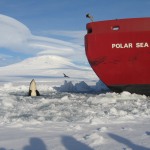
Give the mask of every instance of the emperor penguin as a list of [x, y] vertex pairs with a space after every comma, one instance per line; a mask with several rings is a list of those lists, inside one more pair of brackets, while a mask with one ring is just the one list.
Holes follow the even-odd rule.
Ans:
[[40, 94], [36, 87], [36, 83], [34, 79], [30, 82], [29, 93], [28, 91], [28, 96], [40, 96]]

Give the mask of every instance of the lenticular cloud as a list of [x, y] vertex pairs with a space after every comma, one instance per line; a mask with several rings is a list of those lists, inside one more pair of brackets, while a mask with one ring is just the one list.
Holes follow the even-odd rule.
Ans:
[[32, 35], [31, 34], [28, 28], [21, 23], [14, 19], [7, 16], [1, 15], [0, 16], [0, 34], [1, 32], [0, 37], [0, 47], [2, 47], [12, 49], [17, 51], [19, 49], [24, 45], [24, 47], [26, 47], [28, 38]]
[[56, 55], [63, 56], [72, 57], [75, 53], [81, 55], [82, 52], [83, 54], [83, 48], [82, 46], [67, 42], [60, 40], [56, 40], [56, 39], [38, 36], [34, 36], [31, 32], [25, 25], [18, 21], [10, 17], [4, 15], [0, 15], [0, 39], [0, 47], [9, 49], [13, 51], [18, 51], [22, 53], [34, 54], [43, 55]]

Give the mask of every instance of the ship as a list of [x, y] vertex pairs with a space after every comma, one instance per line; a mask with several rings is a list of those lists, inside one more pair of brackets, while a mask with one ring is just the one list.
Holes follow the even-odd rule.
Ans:
[[101, 81], [111, 90], [118, 93], [125, 91], [132, 93], [140, 94], [150, 96], [150, 20], [149, 16], [144, 18], [130, 18], [110, 20], [98, 21], [87, 23], [86, 27], [87, 33], [85, 36], [85, 50], [88, 61], [94, 71]]

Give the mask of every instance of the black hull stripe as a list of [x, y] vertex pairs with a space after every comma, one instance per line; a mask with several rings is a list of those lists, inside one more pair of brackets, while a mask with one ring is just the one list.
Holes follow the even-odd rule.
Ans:
[[108, 86], [108, 88], [111, 88], [109, 89], [115, 92], [120, 93], [124, 91], [127, 91], [131, 93], [134, 93], [143, 95], [150, 96], [150, 84], [145, 84], [147, 85], [116, 85]]

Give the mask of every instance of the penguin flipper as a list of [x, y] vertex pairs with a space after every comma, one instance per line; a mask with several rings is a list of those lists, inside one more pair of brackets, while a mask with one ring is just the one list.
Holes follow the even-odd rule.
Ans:
[[28, 95], [29, 96], [31, 96], [31, 90], [29, 90]]
[[40, 96], [40, 94], [38, 90], [36, 90], [36, 95], [39, 96]]

